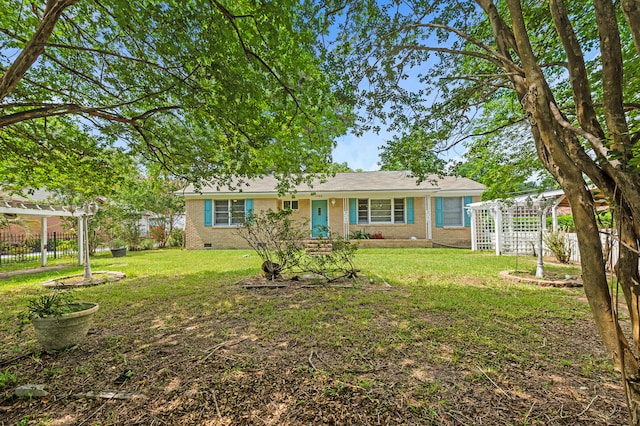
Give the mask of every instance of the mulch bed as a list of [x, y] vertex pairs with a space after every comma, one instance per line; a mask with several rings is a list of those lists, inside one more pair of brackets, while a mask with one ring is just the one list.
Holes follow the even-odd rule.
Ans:
[[115, 282], [122, 279], [126, 276], [123, 272], [109, 271], [100, 271], [96, 272], [92, 272], [92, 280], [85, 280], [83, 273], [53, 278], [42, 283], [43, 287], [56, 288], [73, 288], [85, 286], [90, 286], [102, 284], [109, 282]]
[[581, 277], [572, 275], [563, 274], [555, 272], [545, 272], [545, 276], [541, 278], [535, 277], [535, 275], [528, 271], [516, 271], [511, 270], [507, 271], [501, 271], [500, 276], [509, 280], [547, 287], [582, 287], [583, 285]]

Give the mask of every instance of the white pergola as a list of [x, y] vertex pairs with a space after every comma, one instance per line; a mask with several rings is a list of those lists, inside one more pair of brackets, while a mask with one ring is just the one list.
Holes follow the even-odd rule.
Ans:
[[[85, 211], [81, 208], [72, 209], [67, 207], [34, 201], [20, 200], [4, 198], [0, 198], [0, 214], [15, 216], [34, 216], [40, 218], [41, 222], [41, 262], [42, 266], [46, 266], [47, 262], [47, 219], [50, 217], [69, 217], [82, 218]], [[78, 261], [81, 266], [84, 262], [84, 254], [83, 250], [84, 246], [84, 221], [79, 220], [78, 241]]]
[[551, 215], [554, 232], [558, 230], [558, 207], [568, 205], [563, 190], [558, 190], [534, 194], [525, 195], [503, 200], [493, 200], [469, 204], [467, 208], [471, 218], [472, 250], [495, 250], [496, 255], [505, 254], [530, 253], [536, 250], [539, 243], [540, 229], [545, 226], [546, 218]]

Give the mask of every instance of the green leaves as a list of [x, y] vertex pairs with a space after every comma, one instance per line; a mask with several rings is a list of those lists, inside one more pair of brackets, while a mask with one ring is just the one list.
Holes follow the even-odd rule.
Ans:
[[[62, 174], [64, 159], [56, 156], [45, 158], [36, 146], [29, 148], [27, 138], [39, 138], [33, 133], [43, 133], [47, 125], [44, 117], [57, 116], [55, 120], [76, 131], [56, 140], [59, 147], [78, 148], [77, 134], [102, 140], [95, 148], [101, 150], [115, 143], [125, 152], [156, 162], [174, 175], [192, 181], [205, 179], [227, 183], [230, 175], [255, 176], [275, 171], [286, 180], [299, 178], [304, 172], [318, 172], [329, 162], [334, 138], [346, 131], [342, 116], [349, 111], [338, 102], [331, 88], [331, 72], [322, 69], [315, 47], [317, 37], [306, 23], [316, 18], [292, 1], [255, 3], [247, 1], [228, 3], [191, 0], [185, 2], [159, 1], [131, 2], [111, 0], [104, 2], [80, 2], [66, 8], [48, 40], [45, 51], [0, 106], [0, 126], [4, 151], [17, 158], [27, 151], [53, 165], [41, 173], [44, 177], [54, 168]], [[23, 47], [36, 28], [41, 11], [32, 11], [29, 4], [6, 6], [10, 13], [0, 18], [0, 69], [6, 70], [14, 57], [6, 49]], [[16, 180], [29, 181], [27, 167], [20, 167], [10, 174]], [[32, 179], [32, 186], [46, 183], [44, 179]], [[4, 137], [5, 131], [13, 135], [11, 143]]]

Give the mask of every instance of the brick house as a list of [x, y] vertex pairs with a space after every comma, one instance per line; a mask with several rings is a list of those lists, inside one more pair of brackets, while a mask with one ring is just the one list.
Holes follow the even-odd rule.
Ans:
[[369, 172], [339, 173], [323, 182], [315, 182], [312, 187], [303, 184], [298, 186], [295, 193], [279, 196], [276, 190], [276, 179], [270, 176], [253, 180], [240, 191], [205, 186], [197, 193], [191, 185], [184, 190], [186, 217], [186, 248], [191, 249], [221, 249], [248, 248], [247, 244], [236, 232], [237, 227], [242, 225], [245, 215], [251, 211], [259, 212], [268, 210], [291, 209], [293, 219], [308, 219], [310, 238], [319, 235], [322, 225], [347, 238], [354, 232], [360, 231], [382, 237], [382, 239], [360, 240], [360, 246], [391, 247], [427, 247], [440, 246], [471, 247], [470, 221], [464, 205], [480, 201], [484, 186], [467, 178], [434, 176], [418, 184], [410, 172], [394, 171], [376, 171]]

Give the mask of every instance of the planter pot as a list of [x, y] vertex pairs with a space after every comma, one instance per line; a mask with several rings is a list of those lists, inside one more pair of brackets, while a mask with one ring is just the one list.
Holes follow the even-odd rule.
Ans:
[[31, 320], [35, 330], [36, 338], [46, 351], [58, 351], [78, 344], [84, 339], [93, 322], [93, 317], [99, 306], [97, 303], [78, 303], [78, 311], [51, 317], [37, 318]]
[[126, 256], [126, 252], [127, 248], [126, 247], [122, 247], [120, 248], [114, 249], [110, 249], [113, 257], [122, 257]]

